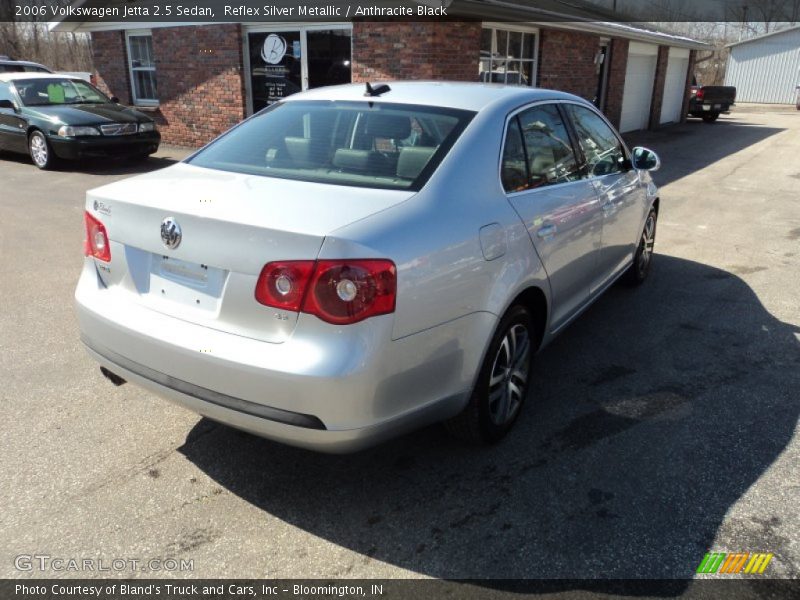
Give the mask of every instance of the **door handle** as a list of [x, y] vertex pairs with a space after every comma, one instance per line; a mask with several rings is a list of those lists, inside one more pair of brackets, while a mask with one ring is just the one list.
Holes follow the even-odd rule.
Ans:
[[556, 225], [551, 224], [541, 227], [537, 232], [537, 236], [541, 238], [545, 238], [553, 235], [556, 233], [557, 229]]

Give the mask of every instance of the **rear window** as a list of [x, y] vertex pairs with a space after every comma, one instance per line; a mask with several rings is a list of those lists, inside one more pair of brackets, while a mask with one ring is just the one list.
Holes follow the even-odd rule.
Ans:
[[197, 166], [249, 174], [304, 181], [373, 188], [417, 190], [422, 187], [475, 114], [468, 111], [413, 105], [360, 102], [292, 101], [273, 105], [249, 119], [202, 150], [187, 161]]

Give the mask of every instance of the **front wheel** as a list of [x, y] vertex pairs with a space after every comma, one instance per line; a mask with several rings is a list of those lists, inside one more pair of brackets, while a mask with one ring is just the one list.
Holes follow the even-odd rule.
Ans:
[[702, 118], [704, 122], [708, 123], [712, 123], [716, 121], [720, 115], [720, 113], [718, 112], [713, 112], [711, 113], [706, 113], [702, 115]]
[[636, 285], [643, 283], [647, 277], [652, 263], [657, 221], [657, 213], [655, 208], [651, 208], [647, 218], [645, 224], [633, 261], [626, 274], [627, 282], [631, 284]]
[[31, 133], [29, 137], [29, 153], [33, 163], [38, 168], [44, 170], [52, 168], [55, 163], [55, 156], [44, 134], [40, 131], [36, 130]]
[[518, 305], [511, 308], [502, 319], [490, 344], [475, 387], [466, 408], [457, 416], [445, 422], [446, 429], [454, 436], [471, 443], [484, 444], [497, 442], [509, 432], [519, 416], [527, 393], [536, 336], [532, 317], [525, 307]]

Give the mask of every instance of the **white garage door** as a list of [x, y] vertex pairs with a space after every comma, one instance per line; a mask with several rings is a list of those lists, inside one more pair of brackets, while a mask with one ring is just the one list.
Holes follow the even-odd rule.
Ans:
[[654, 45], [635, 42], [631, 42], [629, 46], [629, 52], [626, 71], [620, 128], [622, 132], [644, 129], [648, 127], [650, 109], [656, 69], [658, 47]]
[[689, 49], [670, 48], [666, 73], [660, 123], [678, 123], [681, 118], [681, 113], [686, 87], [686, 82], [689, 59]]

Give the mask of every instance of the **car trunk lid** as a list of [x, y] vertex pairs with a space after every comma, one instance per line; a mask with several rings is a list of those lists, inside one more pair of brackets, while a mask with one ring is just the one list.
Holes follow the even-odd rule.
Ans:
[[[104, 224], [110, 241], [111, 263], [96, 262], [101, 280], [110, 289], [152, 309], [185, 320], [235, 334], [276, 343], [284, 341], [293, 331], [298, 313], [267, 307], [255, 301], [255, 286], [261, 270], [267, 262], [315, 259], [327, 233], [408, 199], [414, 192], [346, 187], [225, 172], [181, 163], [166, 169], [92, 190], [87, 195], [87, 211]], [[162, 239], [162, 224], [166, 226], [165, 240], [178, 243], [171, 247]]]

